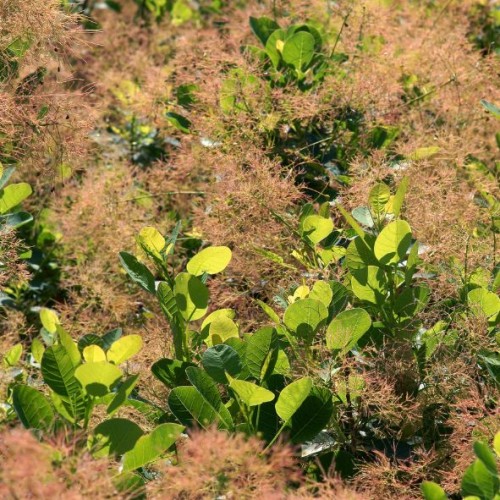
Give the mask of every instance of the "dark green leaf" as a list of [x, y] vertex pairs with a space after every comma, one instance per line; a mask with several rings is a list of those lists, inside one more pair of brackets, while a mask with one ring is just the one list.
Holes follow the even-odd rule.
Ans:
[[120, 252], [119, 256], [123, 267], [131, 278], [135, 282], [145, 290], [153, 294], [155, 293], [155, 278], [146, 266], [138, 261], [136, 257], [126, 252]]
[[203, 355], [202, 360], [203, 367], [206, 371], [216, 382], [223, 383], [227, 383], [225, 372], [227, 372], [233, 377], [239, 374], [242, 368], [242, 362], [237, 352], [233, 348], [228, 345], [222, 344], [218, 344], [206, 350]]
[[12, 397], [14, 410], [24, 426], [29, 429], [49, 430], [54, 421], [55, 415], [49, 402], [42, 393], [31, 387], [23, 385], [14, 386]]
[[278, 24], [273, 20], [264, 16], [259, 18], [250, 17], [250, 26], [253, 32], [261, 42], [265, 46], [270, 35], [276, 30], [280, 28]]

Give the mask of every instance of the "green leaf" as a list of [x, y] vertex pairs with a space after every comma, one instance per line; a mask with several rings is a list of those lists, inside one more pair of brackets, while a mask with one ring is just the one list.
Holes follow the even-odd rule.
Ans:
[[216, 408], [213, 408], [211, 405], [207, 404], [196, 388], [189, 386], [182, 386], [173, 388], [168, 397], [168, 405], [170, 410], [177, 420], [189, 427], [194, 425], [198, 425], [206, 429], [217, 421], [220, 428], [225, 428], [223, 421]]
[[312, 61], [314, 54], [315, 41], [313, 35], [305, 31], [301, 31], [294, 34], [286, 40], [282, 53], [283, 60], [288, 64], [292, 65], [298, 72], [304, 71]]
[[40, 364], [45, 350], [45, 346], [39, 338], [34, 338], [32, 342], [31, 349], [31, 353], [36, 363]]
[[228, 265], [232, 257], [232, 252], [228, 247], [222, 246], [212, 246], [204, 249], [191, 258], [186, 268], [189, 273], [195, 276], [200, 276], [205, 273], [210, 274], [216, 274], [222, 272]]
[[118, 365], [126, 361], [135, 355], [142, 349], [143, 343], [142, 337], [139, 335], [128, 335], [122, 337], [113, 343], [107, 352], [107, 360], [112, 363]]
[[329, 350], [340, 350], [342, 355], [346, 353], [354, 347], [361, 338], [371, 327], [371, 319], [368, 313], [362, 309], [356, 308], [341, 312], [334, 318], [328, 327], [326, 334], [326, 343]]
[[13, 56], [17, 58], [23, 57], [33, 43], [27, 38], [18, 37], [12, 42], [7, 46], [7, 51]]
[[60, 344], [65, 348], [75, 368], [81, 363], [81, 357], [80, 352], [77, 345], [70, 336], [60, 325], [56, 325], [56, 330], [59, 340]]
[[18, 417], [26, 428], [30, 429], [49, 430], [54, 422], [55, 417], [54, 412], [49, 402], [44, 395], [35, 389], [25, 385], [18, 385], [14, 387], [12, 394], [13, 407]]
[[495, 452], [498, 457], [500, 457], [500, 432], [497, 432], [494, 437], [493, 445]]
[[436, 155], [440, 151], [440, 147], [436, 146], [431, 146], [427, 147], [418, 148], [408, 155], [407, 157], [409, 160], [418, 161], [425, 159], [430, 158]]
[[304, 402], [311, 392], [312, 386], [312, 380], [308, 377], [304, 377], [293, 382], [284, 388], [281, 392], [275, 406], [276, 411], [278, 415], [286, 424], [293, 416]]
[[328, 311], [324, 304], [317, 300], [306, 298], [295, 302], [289, 305], [286, 310], [284, 316], [284, 322], [288, 329], [295, 333], [299, 337], [310, 341], [319, 327], [325, 322], [328, 317]]
[[103, 339], [99, 336], [95, 334], [87, 334], [83, 336], [78, 340], [78, 346], [79, 350], [83, 353], [84, 349], [89, 346], [94, 345], [96, 345], [104, 349], [104, 344]]
[[220, 415], [222, 424], [227, 428], [231, 428], [233, 423], [229, 413], [223, 404], [217, 387], [210, 377], [201, 369], [193, 367], [186, 368], [186, 375], [191, 383], [206, 402], [215, 409]]
[[384, 265], [396, 264], [404, 259], [411, 243], [412, 233], [409, 225], [406, 221], [398, 220], [387, 225], [380, 233], [375, 241], [374, 250], [375, 257]]
[[55, 345], [46, 349], [43, 355], [41, 363], [41, 369], [44, 381], [56, 394], [66, 397], [70, 397], [81, 393], [80, 387], [74, 375], [75, 369], [71, 358], [64, 347], [60, 345]]
[[487, 444], [480, 442], [475, 442], [473, 446], [476, 455], [483, 463], [492, 475], [498, 475], [498, 470], [495, 456], [489, 448]]
[[226, 371], [231, 376], [236, 376], [242, 371], [242, 363], [239, 355], [230, 345], [220, 344], [206, 350], [203, 354], [202, 359], [202, 365], [206, 372], [218, 383], [227, 383]]
[[212, 424], [217, 423], [219, 428], [224, 429], [229, 429], [233, 427], [231, 416], [228, 410], [223, 404], [215, 385], [209, 378], [211, 385], [209, 389], [205, 388], [202, 395], [196, 387], [176, 387], [170, 393], [168, 399], [168, 404], [171, 411], [178, 420], [185, 425], [190, 426], [195, 422], [200, 426], [204, 428], [209, 428]]
[[122, 371], [118, 367], [111, 363], [100, 361], [102, 362], [87, 363], [80, 365], [74, 372], [75, 377], [90, 396], [101, 397], [107, 394], [116, 383], [120, 380], [123, 375]]
[[267, 304], [262, 301], [258, 299], [256, 299], [256, 301], [269, 318], [274, 322], [272, 323], [278, 324], [280, 323], [280, 319], [276, 312]]
[[331, 287], [329, 283], [322, 280], [317, 280], [314, 284], [309, 296], [310, 299], [317, 300], [324, 304], [327, 308], [329, 307], [333, 297], [333, 292]]
[[332, 393], [329, 389], [313, 387], [310, 393], [294, 414], [290, 423], [291, 429], [291, 438], [294, 443], [303, 443], [311, 440], [328, 425], [333, 413]]
[[404, 201], [409, 181], [408, 177], [405, 176], [400, 182], [392, 203], [392, 212], [396, 218], [399, 217]]
[[230, 309], [221, 309], [215, 311], [205, 318], [201, 326], [201, 333], [206, 344], [210, 346], [223, 343], [228, 339], [234, 337], [239, 337], [239, 329], [235, 322], [232, 319], [235, 315], [234, 311]]
[[434, 482], [428, 481], [424, 481], [421, 485], [421, 489], [425, 500], [447, 500], [447, 496], [445, 492], [439, 485]]
[[11, 227], [12, 229], [16, 229], [21, 227], [33, 221], [34, 220], [32, 215], [28, 213], [24, 212], [17, 212], [9, 214], [3, 216], [5, 225]]
[[83, 349], [83, 357], [86, 362], [90, 363], [97, 362], [106, 361], [106, 354], [102, 348], [95, 344], [87, 346]]
[[317, 215], [309, 215], [303, 220], [301, 224], [302, 230], [302, 235], [307, 237], [313, 244], [317, 244], [327, 237], [331, 234], [334, 228], [333, 221], [329, 218], [325, 218], [321, 216]]
[[370, 211], [369, 207], [365, 206], [361, 206], [356, 208], [352, 210], [352, 216], [359, 222], [363, 225], [369, 228], [374, 228], [374, 222], [372, 214]]
[[153, 227], [143, 227], [137, 237], [137, 242], [144, 251], [155, 260], [159, 262], [163, 262], [163, 259], [161, 253], [164, 249], [166, 245], [164, 237]]
[[364, 239], [357, 237], [349, 243], [346, 253], [345, 261], [348, 268], [351, 272], [357, 269], [361, 269], [369, 265], [378, 266], [380, 265], [373, 252], [373, 248], [375, 241], [375, 237], [371, 235], [367, 235]]
[[139, 375], [138, 374], [131, 376], [121, 384], [117, 391], [115, 396], [107, 408], [107, 412], [110, 416], [123, 405], [126, 401], [132, 392], [136, 385], [139, 379]]
[[367, 301], [374, 304], [383, 304], [387, 297], [387, 289], [386, 291], [387, 281], [385, 275], [381, 267], [369, 265], [365, 267], [351, 271], [351, 285], [354, 295], [361, 300]]
[[163, 281], [159, 283], [156, 293], [159, 302], [162, 310], [171, 325], [174, 324], [179, 329], [181, 328], [179, 324], [179, 311], [175, 297], [174, 293], [170, 287], [167, 283]]
[[264, 45], [266, 45], [267, 40], [274, 31], [279, 29], [279, 25], [273, 20], [264, 16], [259, 18], [250, 17], [250, 26], [252, 31], [255, 35], [261, 42]]
[[53, 310], [46, 308], [41, 308], [39, 313], [41, 322], [43, 327], [51, 334], [55, 334], [57, 330], [57, 327], [60, 323], [59, 319], [57, 315]]
[[232, 378], [229, 385], [231, 388], [238, 396], [242, 400], [244, 404], [250, 407], [253, 406], [258, 406], [264, 403], [274, 400], [275, 396], [272, 392], [251, 382], [249, 382]]
[[473, 313], [478, 316], [486, 316], [490, 322], [494, 324], [497, 322], [500, 311], [500, 299], [497, 294], [483, 288], [476, 288], [468, 292], [467, 296], [469, 305]]
[[467, 469], [462, 479], [461, 486], [461, 491], [463, 496], [477, 496], [481, 498], [492, 499], [498, 491], [498, 478], [493, 476], [489, 471], [485, 464], [481, 460], [477, 459]]
[[[176, 0], [172, 7], [171, 13], [172, 23], [174, 26], [178, 26], [190, 20], [194, 17], [194, 12], [187, 1], [188, 0]], [[163, 5], [160, 2], [159, 5]]]
[[265, 45], [265, 51], [272, 63], [274, 68], [277, 69], [281, 60], [281, 51], [278, 46], [284, 46], [284, 42], [286, 38], [285, 30], [280, 29], [276, 29], [269, 37]]
[[7, 186], [0, 190], [0, 214], [5, 214], [9, 211], [14, 208], [21, 203], [21, 202], [32, 194], [32, 190], [30, 185], [26, 183], [18, 183], [14, 184], [11, 184]]
[[483, 107], [488, 111], [493, 114], [494, 118], [500, 119], [500, 108], [496, 105], [484, 99], [483, 98], [480, 102]]
[[120, 252], [119, 256], [122, 266], [133, 281], [150, 293], [155, 294], [155, 278], [146, 266], [138, 261], [136, 257], [126, 252]]
[[121, 418], [111, 418], [97, 425], [93, 432], [93, 436], [89, 440], [89, 444], [93, 452], [93, 457], [98, 458], [113, 455], [120, 456], [133, 449], [140, 437], [144, 434], [141, 428], [135, 423], [127, 419]]
[[270, 327], [266, 327], [258, 330], [252, 335], [248, 337], [245, 355], [245, 363], [251, 375], [258, 380], [264, 380], [269, 373], [273, 370], [275, 361], [273, 353], [277, 346], [278, 339], [277, 334], [275, 329]]
[[5, 186], [14, 172], [15, 171], [15, 167], [14, 166], [8, 167], [4, 169], [0, 162], [0, 190]]
[[170, 123], [178, 130], [186, 134], [190, 134], [191, 121], [187, 118], [177, 113], [173, 112], [168, 112], [164, 115]]
[[377, 183], [371, 190], [368, 197], [370, 206], [372, 210], [376, 217], [378, 217], [386, 211], [386, 206], [389, 201], [391, 195], [389, 187], [384, 183]]
[[175, 387], [189, 384], [185, 370], [191, 366], [196, 366], [192, 363], [173, 359], [163, 358], [153, 364], [151, 370], [155, 377], [169, 388], [173, 388]]
[[430, 290], [428, 286], [424, 285], [421, 285], [407, 288], [397, 297], [394, 305], [395, 311], [399, 317], [404, 317], [411, 318], [416, 314], [425, 308], [430, 298]]
[[4, 366], [9, 367], [13, 367], [18, 363], [21, 358], [23, 351], [23, 346], [20, 342], [8, 350], [3, 357], [3, 362]]
[[146, 465], [157, 459], [175, 443], [183, 431], [184, 426], [173, 423], [167, 423], [157, 426], [150, 434], [139, 437], [132, 450], [125, 453], [123, 460], [123, 471], [125, 472], [137, 469]]
[[175, 279], [174, 293], [178, 309], [183, 318], [188, 321], [194, 321], [200, 319], [206, 314], [208, 306], [209, 294], [208, 288], [202, 282], [199, 278], [191, 274], [183, 272], [178, 274]]

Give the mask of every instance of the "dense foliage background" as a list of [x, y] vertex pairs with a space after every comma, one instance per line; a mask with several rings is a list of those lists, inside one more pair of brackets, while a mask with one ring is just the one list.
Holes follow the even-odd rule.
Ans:
[[500, 499], [498, 390], [500, 385], [499, 104], [500, 7], [493, 0], [445, 0], [210, 0], [0, 0], [0, 496], [13, 498], [356, 498]]

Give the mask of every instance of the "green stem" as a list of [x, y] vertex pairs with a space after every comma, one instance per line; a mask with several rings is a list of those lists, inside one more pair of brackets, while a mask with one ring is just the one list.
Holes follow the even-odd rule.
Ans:
[[288, 423], [288, 421], [287, 421], [283, 423], [283, 424], [280, 428], [277, 433], [263, 451], [265, 453], [276, 441], [285, 428]]

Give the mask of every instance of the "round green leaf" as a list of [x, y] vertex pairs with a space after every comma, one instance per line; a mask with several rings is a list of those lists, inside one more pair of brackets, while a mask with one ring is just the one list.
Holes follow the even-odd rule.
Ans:
[[314, 53], [315, 39], [310, 33], [303, 31], [293, 34], [285, 43], [282, 53], [283, 60], [288, 64], [292, 65], [297, 71], [304, 71], [313, 59]]
[[469, 304], [474, 314], [483, 316], [495, 322], [500, 312], [500, 299], [497, 294], [484, 288], [476, 288], [470, 291], [467, 294]]
[[331, 234], [334, 228], [333, 222], [330, 218], [326, 218], [319, 215], [309, 215], [303, 220], [301, 225], [302, 229], [302, 234], [308, 238], [313, 244], [317, 244], [327, 237]]
[[198, 277], [188, 273], [179, 273], [175, 279], [174, 293], [178, 309], [184, 319], [190, 321], [194, 321], [200, 319], [206, 314], [208, 305], [209, 293], [207, 288]]
[[107, 352], [107, 360], [113, 364], [118, 365], [126, 361], [139, 352], [142, 349], [143, 343], [141, 335], [128, 335], [123, 337], [122, 337], [113, 343]]
[[127, 419], [121, 418], [111, 418], [100, 423], [94, 430], [93, 435], [89, 440], [89, 445], [93, 451], [93, 456], [97, 458], [107, 456], [112, 454], [119, 456], [133, 449], [138, 439], [144, 434], [141, 428], [135, 423]]
[[123, 374], [119, 368], [113, 364], [105, 361], [100, 362], [86, 363], [79, 366], [75, 371], [75, 378], [77, 379], [88, 394], [95, 397], [100, 397], [106, 395], [110, 390], [121, 378]]
[[106, 361], [106, 354], [102, 348], [95, 344], [87, 346], [83, 350], [83, 357], [86, 362], [90, 363], [97, 362]]
[[222, 246], [212, 246], [214, 247], [209, 247], [203, 250], [190, 259], [187, 265], [187, 271], [194, 276], [200, 276], [205, 273], [212, 274], [216, 274], [222, 272], [228, 265], [232, 257], [232, 252], [228, 247]]
[[295, 333], [298, 336], [310, 341], [312, 337], [321, 324], [328, 318], [328, 311], [324, 304], [318, 300], [307, 298], [295, 302], [289, 305], [284, 314], [284, 322], [288, 329]]
[[303, 443], [312, 439], [327, 426], [333, 413], [332, 392], [327, 388], [321, 388], [313, 387], [310, 393], [292, 417], [291, 424], [291, 438], [294, 443]]
[[227, 383], [226, 372], [230, 374], [230, 376], [236, 376], [241, 372], [242, 366], [240, 357], [236, 351], [230, 346], [224, 344], [220, 344], [206, 350], [202, 357], [202, 364], [205, 370], [216, 382], [223, 383]]
[[232, 319], [235, 315], [234, 311], [230, 309], [221, 309], [214, 312], [207, 316], [203, 322], [201, 328], [201, 332], [205, 342], [209, 346], [223, 343], [230, 338], [239, 336], [239, 330], [237, 325]]
[[0, 190], [0, 214], [4, 214], [18, 205], [32, 193], [32, 190], [30, 185], [26, 183], [19, 183], [15, 184], [11, 184]]
[[132, 450], [125, 453], [123, 461], [123, 471], [126, 472], [142, 467], [157, 459], [174, 444], [184, 430], [183, 426], [173, 423], [166, 423], [158, 426], [149, 434], [140, 437], [135, 444]]
[[412, 233], [409, 225], [406, 221], [398, 220], [387, 225], [379, 234], [375, 242], [374, 249], [374, 253], [379, 262], [385, 265], [396, 264], [404, 259], [411, 243]]
[[325, 307], [329, 307], [333, 297], [333, 292], [330, 284], [323, 280], [319, 280], [314, 283], [312, 290], [309, 295], [309, 298], [312, 299], [317, 300], [323, 303]]
[[250, 17], [250, 26], [252, 31], [259, 39], [263, 45], [265, 45], [269, 37], [275, 30], [279, 29], [279, 25], [273, 20], [267, 17], [263, 16], [259, 18]]
[[286, 37], [285, 31], [281, 29], [276, 29], [269, 37], [265, 45], [265, 50], [275, 69], [277, 69], [279, 65], [281, 58], [281, 52], [278, 48], [278, 42], [283, 45]]
[[53, 310], [46, 308], [41, 308], [39, 314], [42, 325], [48, 332], [52, 334], [56, 333], [57, 327], [60, 323], [59, 319], [57, 315]]
[[429, 481], [424, 481], [421, 486], [421, 489], [425, 500], [447, 500], [447, 496], [445, 492], [437, 483]]
[[304, 377], [293, 382], [284, 388], [281, 392], [275, 406], [276, 412], [281, 419], [285, 422], [289, 422], [295, 413], [300, 407], [309, 395], [312, 388], [312, 380], [308, 377]]
[[385, 300], [387, 296], [386, 284], [386, 280], [384, 272], [380, 267], [371, 265], [351, 271], [351, 285], [354, 295], [361, 300], [367, 301], [374, 304], [382, 304]]
[[357, 308], [344, 311], [338, 314], [332, 321], [328, 327], [326, 334], [326, 341], [328, 349], [335, 350], [340, 350], [342, 355], [354, 347], [358, 341], [371, 327], [371, 319], [369, 315], [365, 310]]

